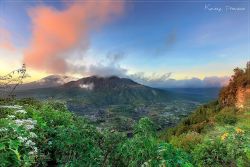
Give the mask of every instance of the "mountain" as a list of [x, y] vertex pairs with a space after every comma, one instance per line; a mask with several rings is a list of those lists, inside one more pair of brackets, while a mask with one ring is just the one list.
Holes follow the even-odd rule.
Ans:
[[80, 88], [92, 90], [92, 89], [96, 90], [115, 89], [135, 88], [146, 88], [146, 86], [144, 86], [133, 81], [133, 80], [125, 78], [120, 78], [116, 76], [107, 77], [91, 76], [92, 77], [83, 78], [79, 80], [75, 81], [72, 81], [63, 85], [63, 87], [68, 88], [75, 88], [79, 87]]
[[[17, 92], [17, 95], [23, 97], [34, 97], [42, 99], [51, 98], [69, 100], [86, 104], [93, 105], [104, 105], [123, 104], [148, 103], [163, 101], [167, 101], [168, 97], [165, 91], [145, 86], [126, 78], [120, 78], [116, 76], [107, 77], [103, 77], [93, 76], [80, 79], [75, 81], [71, 81], [62, 85], [63, 79], [68, 79], [68, 77], [62, 79], [62, 78], [56, 76], [52, 77], [50, 76], [43, 80], [43, 82], [39, 81], [27, 85], [29, 88], [33, 86], [33, 89], [20, 91]], [[47, 87], [41, 87], [45, 85]]]
[[29, 83], [25, 83], [17, 87], [18, 90], [23, 90], [34, 89], [43, 88], [56, 87], [64, 84], [70, 81], [75, 80], [76, 80], [75, 78], [67, 76], [57, 75], [51, 75], [49, 76], [48, 76], [37, 81], [31, 82]]

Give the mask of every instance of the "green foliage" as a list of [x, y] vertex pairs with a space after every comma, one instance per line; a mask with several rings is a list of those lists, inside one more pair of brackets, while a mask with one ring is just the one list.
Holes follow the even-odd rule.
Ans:
[[118, 153], [120, 156], [124, 167], [125, 166], [136, 167], [141, 165], [146, 161], [147, 161], [153, 157], [157, 158], [156, 157], [157, 153], [157, 143], [156, 139], [150, 136], [137, 136], [124, 142], [120, 147]]
[[143, 164], [142, 166], [146, 167], [157, 166], [161, 166], [174, 167], [178, 166], [179, 167], [192, 167], [194, 166], [192, 163], [191, 157], [185, 152], [180, 149], [177, 149], [170, 144], [166, 143], [161, 143], [163, 144], [159, 144], [157, 152], [157, 156], [155, 159], [151, 159]]
[[[228, 107], [221, 109], [220, 105], [216, 102], [201, 107], [182, 122], [178, 126], [167, 131], [167, 137], [163, 136], [162, 138], [169, 141], [170, 143], [163, 142], [157, 138], [156, 129], [152, 121], [148, 118], [141, 118], [133, 128], [133, 136], [129, 138], [123, 133], [113, 130], [96, 128], [83, 118], [75, 115], [67, 110], [64, 103], [50, 101], [46, 102], [30, 101], [27, 99], [20, 101], [11, 103], [13, 105], [5, 105], [0, 110], [0, 166], [82, 166], [125, 167], [127, 166], [132, 167], [142, 166], [155, 167], [161, 166], [172, 167], [178, 166], [182, 167], [203, 166], [240, 166], [244, 167], [248, 165], [250, 157], [249, 140], [250, 136], [249, 111], [242, 113], [238, 112], [233, 108]], [[234, 118], [237, 118], [237, 122], [233, 122]]]
[[250, 150], [249, 143], [249, 134], [245, 134], [245, 131], [239, 128], [234, 129], [230, 128], [223, 132], [220, 137], [205, 139], [201, 144], [197, 145], [197, 146], [192, 153], [193, 156], [196, 163], [200, 166], [247, 166], [250, 162], [250, 158], [249, 160], [248, 154]]
[[189, 152], [194, 149], [194, 148], [197, 144], [201, 143], [203, 138], [202, 135], [196, 132], [187, 132], [189, 133], [182, 134], [179, 136], [172, 136], [170, 140], [170, 143], [177, 147], [177, 148], [181, 148], [184, 149], [184, 150]]
[[118, 149], [118, 153], [121, 158], [122, 162], [122, 166], [125, 166], [136, 167], [141, 165], [148, 160], [153, 157], [156, 157], [157, 153], [157, 141], [155, 137], [155, 130], [153, 126], [153, 123], [147, 118], [142, 118], [135, 127], [134, 130], [134, 134], [133, 138], [126, 140], [122, 143], [120, 145]]
[[135, 125], [134, 130], [134, 134], [137, 136], [155, 136], [156, 130], [152, 121], [148, 118], [141, 118], [138, 123], [138, 124]]
[[0, 110], [4, 111], [0, 118], [1, 137], [0, 144], [1, 148], [0, 153], [0, 166], [33, 166], [33, 164], [44, 166], [50, 164], [54, 164], [70, 166], [78, 166], [82, 164], [86, 164], [90, 166], [96, 166], [100, 164], [102, 160], [102, 151], [99, 146], [100, 134], [96, 129], [82, 118], [74, 116], [72, 113], [68, 112], [63, 104], [50, 102], [39, 105], [39, 109], [33, 101], [19, 101], [19, 104], [30, 104], [24, 109], [20, 106], [6, 106], [8, 107]]
[[[20, 113], [15, 115], [8, 115], [8, 117], [4, 119], [0, 119], [0, 166], [31, 166], [35, 163], [36, 155], [37, 155], [36, 134], [34, 133], [33, 126], [36, 124], [34, 120], [30, 119], [26, 119], [22, 117]], [[16, 119], [15, 121], [13, 120]]]
[[229, 159], [227, 150], [225, 144], [219, 140], [212, 141], [208, 140], [205, 141], [205, 142], [201, 144], [196, 147], [192, 154], [197, 165], [202, 167], [203, 166], [208, 166], [206, 167], [212, 166], [216, 166], [229, 165], [230, 163], [230, 159]]
[[101, 139], [101, 143], [100, 147], [102, 151], [103, 155], [103, 160], [102, 158], [101, 166], [112, 166], [116, 167], [118, 166], [122, 166], [121, 158], [119, 154], [117, 153], [119, 149], [119, 144], [126, 140], [126, 137], [122, 134], [118, 132], [105, 130]]
[[211, 166], [233, 166], [246, 167], [250, 162], [250, 158], [249, 154], [250, 150], [250, 132], [250, 126], [249, 121], [250, 117], [249, 112], [247, 109], [239, 111], [234, 107], [225, 107], [221, 108], [221, 105], [217, 103], [211, 103], [211, 104], [203, 106], [198, 109], [192, 114], [175, 127], [170, 129], [166, 132], [162, 133], [160, 137], [165, 140], [168, 141], [176, 147], [184, 149], [186, 151], [191, 153], [193, 159], [195, 164], [202, 167]]
[[81, 121], [82, 123], [73, 124], [66, 127], [65, 126], [61, 126], [56, 129], [56, 134], [55, 138], [51, 142], [52, 147], [56, 161], [60, 164], [66, 166], [81, 166], [81, 164], [85, 164], [87, 166], [96, 166], [100, 165], [102, 152], [100, 148], [98, 146], [98, 139], [99, 137], [94, 128], [88, 125]]
[[215, 116], [217, 117], [215, 117], [217, 122], [225, 124], [235, 124], [237, 121], [236, 113], [236, 109], [232, 107], [226, 107], [222, 110], [220, 110], [222, 111]]

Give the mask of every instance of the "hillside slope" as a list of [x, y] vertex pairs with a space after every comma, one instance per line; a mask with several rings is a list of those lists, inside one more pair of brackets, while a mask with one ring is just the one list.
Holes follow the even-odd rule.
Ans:
[[200, 107], [188, 117], [183, 119], [178, 125], [160, 133], [160, 138], [170, 143], [179, 148], [181, 148], [193, 155], [194, 161], [198, 166], [232, 166], [247, 167], [250, 163], [250, 115], [249, 100], [250, 102], [249, 89], [250, 84], [248, 76], [247, 78], [250, 67], [245, 68], [247, 69], [241, 69], [237, 68], [230, 81], [229, 85], [223, 88], [220, 93], [219, 100]]
[[250, 87], [248, 86], [249, 87], [241, 88], [237, 91], [236, 100], [236, 107], [241, 108], [250, 108]]

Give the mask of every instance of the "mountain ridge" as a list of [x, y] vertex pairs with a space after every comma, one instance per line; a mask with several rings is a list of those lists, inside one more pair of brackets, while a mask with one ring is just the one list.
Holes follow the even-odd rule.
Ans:
[[88, 77], [85, 77], [75, 81], [71, 81], [62, 85], [62, 87], [67, 88], [78, 88], [76, 87], [84, 88], [84, 85], [92, 85], [93, 87], [93, 89], [101, 90], [106, 89], [113, 89], [126, 88], [130, 88], [135, 87], [140, 88], [138, 87], [144, 88], [149, 87], [138, 83], [128, 78], [121, 78], [117, 76], [104, 77], [98, 76], [92, 76]]
[[20, 97], [29, 96], [42, 99], [50, 98], [61, 99], [71, 99], [71, 100], [86, 104], [106, 105], [121, 104], [128, 104], [165, 101], [169, 98], [167, 93], [163, 90], [146, 86], [138, 83], [130, 79], [126, 78], [121, 78], [116, 76], [104, 77], [95, 76], [87, 77], [65, 83], [58, 86], [51, 87], [47, 87], [35, 89], [23, 90], [19, 90], [16, 94]]
[[70, 81], [75, 80], [76, 80], [76, 78], [68, 76], [60, 75], [51, 75], [47, 76], [38, 80], [27, 83], [22, 84], [17, 87], [18, 90], [23, 90], [34, 89], [43, 88], [56, 87], [64, 84]]

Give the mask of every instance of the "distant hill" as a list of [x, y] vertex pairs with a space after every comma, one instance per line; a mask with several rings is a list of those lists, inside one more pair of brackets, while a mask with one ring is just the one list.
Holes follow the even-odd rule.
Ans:
[[88, 77], [80, 79], [76, 81], [72, 81], [67, 83], [62, 86], [65, 88], [79, 88], [91, 90], [105, 90], [109, 89], [113, 90], [117, 89], [142, 88], [150, 88], [143, 85], [137, 83], [130, 79], [126, 78], [120, 78], [116, 76], [106, 77], [90, 76], [92, 77]]
[[[169, 98], [166, 92], [162, 90], [149, 87], [139, 84], [129, 79], [125, 78], [121, 78], [114, 76], [109, 77], [105, 77], [91, 76], [92, 77], [83, 78], [75, 81], [71, 81], [62, 85], [50, 87], [41, 88], [26, 90], [21, 90], [17, 92], [17, 97], [33, 97], [43, 99], [51, 98], [60, 99], [65, 99], [86, 104], [95, 105], [101, 105], [124, 104], [128, 104], [147, 103], [160, 102], [167, 101]], [[47, 82], [52, 86], [51, 82]]]
[[28, 83], [25, 83], [18, 86], [17, 89], [20, 90], [34, 89], [43, 88], [55, 87], [60, 86], [70, 81], [75, 80], [76, 80], [75, 78], [67, 76], [57, 75], [50, 75], [46, 77], [39, 80]]

